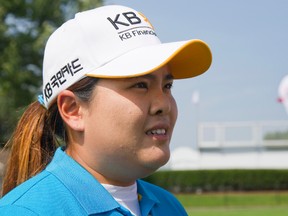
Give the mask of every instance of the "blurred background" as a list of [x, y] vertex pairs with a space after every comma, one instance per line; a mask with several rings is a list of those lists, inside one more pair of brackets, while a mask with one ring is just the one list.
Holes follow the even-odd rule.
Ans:
[[[9, 0], [0, 0], [0, 144], [2, 148], [11, 135], [19, 117], [27, 105], [36, 99], [41, 90], [41, 71], [44, 46], [50, 34], [66, 20], [73, 17], [76, 12], [102, 5], [119, 4], [131, 7], [143, 13], [149, 19], [162, 42], [168, 42], [193, 39], [203, 39], [210, 47], [213, 54], [213, 63], [208, 72], [196, 78], [176, 81], [172, 90], [178, 105], [178, 120], [171, 143], [171, 160], [161, 171], [175, 171], [177, 175], [183, 171], [191, 174], [201, 171], [215, 171], [248, 170], [248, 174], [242, 174], [242, 177], [260, 170], [272, 171], [271, 176], [275, 175], [274, 171], [281, 171], [285, 173], [288, 169], [288, 121], [285, 106], [285, 99], [288, 93], [285, 81], [281, 87], [279, 85], [288, 72], [287, 52], [288, 48], [288, 0], [241, 0], [180, 0], [176, 1], [152, 0], [141, 1], [113, 0], [100, 1], [92, 0], [53, 0], [53, 4], [43, 0]], [[273, 206], [274, 215], [285, 215], [283, 207], [287, 208], [288, 196], [280, 197], [288, 187], [279, 182], [266, 181], [278, 187], [254, 188], [256, 190], [273, 192], [273, 200], [266, 205]], [[226, 192], [220, 198], [224, 202], [218, 205], [225, 208], [221, 215], [233, 215], [240, 206], [226, 214], [225, 211], [236, 203], [229, 205], [227, 191], [236, 191], [232, 186], [223, 187], [223, 183], [211, 191]], [[190, 193], [203, 195], [210, 187], [193, 185], [191, 180]], [[193, 215], [196, 215], [196, 210], [207, 209], [211, 212], [211, 207], [194, 203], [187, 204], [187, 209], [194, 209]], [[0, 155], [0, 173], [2, 175], [8, 150], [1, 150]], [[183, 202], [194, 199], [185, 197]], [[267, 215], [268, 209], [260, 215]], [[266, 202], [262, 200], [258, 206]], [[247, 191], [247, 187], [240, 191]], [[213, 212], [218, 210], [213, 207]]]

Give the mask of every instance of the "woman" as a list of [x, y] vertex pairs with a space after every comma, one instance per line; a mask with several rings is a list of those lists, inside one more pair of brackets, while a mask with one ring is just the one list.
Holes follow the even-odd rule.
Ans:
[[151, 24], [144, 15], [124, 6], [107, 6], [76, 14], [75, 18], [65, 23], [50, 36], [45, 48], [43, 68], [43, 94], [39, 98], [39, 102], [32, 103], [23, 115], [9, 143], [12, 147], [3, 186], [3, 197], [0, 202], [0, 215], [181, 215], [187, 215], [180, 203], [167, 191], [139, 179], [151, 174], [168, 161], [170, 156], [169, 145], [177, 115], [177, 107], [171, 91], [174, 79], [188, 78], [203, 74], [210, 66], [212, 57], [208, 46], [200, 40], [193, 40], [173, 43], [161, 44]]

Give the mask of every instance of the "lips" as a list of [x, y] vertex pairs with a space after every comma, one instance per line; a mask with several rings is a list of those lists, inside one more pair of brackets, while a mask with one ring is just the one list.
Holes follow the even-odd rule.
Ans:
[[167, 131], [167, 130], [163, 128], [161, 128], [157, 129], [149, 130], [145, 133], [148, 135], [166, 135]]
[[169, 121], [160, 121], [162, 122], [155, 123], [146, 129], [146, 136], [150, 139], [151, 139], [150, 141], [155, 142], [157, 143], [153, 143], [159, 145], [165, 144], [169, 144], [169, 143], [171, 136], [171, 127], [169, 123]]
[[161, 121], [163, 122], [159, 122], [152, 125], [146, 129], [146, 135], [163, 136], [168, 135], [169, 131], [170, 125], [169, 123], [165, 121], [166, 122]]

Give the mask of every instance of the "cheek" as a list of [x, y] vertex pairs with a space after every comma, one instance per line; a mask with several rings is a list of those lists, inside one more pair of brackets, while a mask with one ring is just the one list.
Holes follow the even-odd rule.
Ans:
[[173, 122], [174, 120], [174, 125], [175, 125], [178, 115], [178, 109], [177, 104], [174, 98], [172, 98], [171, 103], [171, 118]]
[[135, 133], [136, 129], [143, 126], [145, 119], [143, 112], [143, 107], [142, 109], [127, 99], [119, 96], [116, 98], [111, 98], [107, 99], [103, 98], [103, 100], [98, 102], [98, 104], [95, 103], [94, 108], [90, 110], [90, 114], [87, 118], [89, 123], [90, 133], [94, 136], [98, 137], [103, 140], [105, 138], [109, 140], [122, 139], [129, 135], [129, 133]]
[[[132, 103], [131, 101], [125, 98], [120, 98], [111, 104], [115, 104], [115, 106], [106, 107], [106, 111], [105, 112], [112, 120], [115, 127], [118, 126], [120, 130], [121, 129], [127, 128], [129, 125], [139, 123], [144, 119], [144, 107], [139, 106], [139, 104]], [[126, 127], [122, 128], [122, 126], [123, 125]]]

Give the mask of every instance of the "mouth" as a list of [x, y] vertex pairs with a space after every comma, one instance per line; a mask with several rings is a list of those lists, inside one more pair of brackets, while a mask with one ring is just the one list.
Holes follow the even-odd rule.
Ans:
[[167, 133], [167, 129], [161, 128], [157, 129], [149, 130], [145, 133], [148, 135], [166, 135]]

